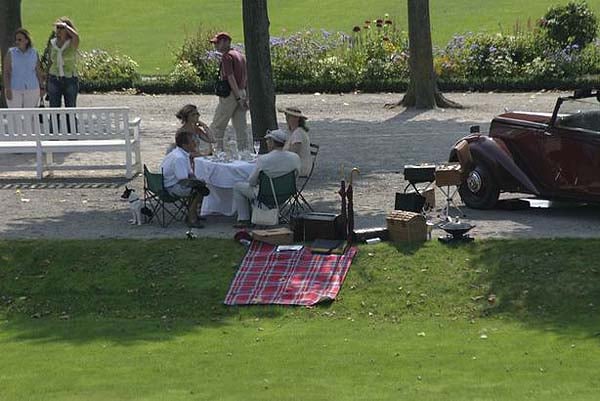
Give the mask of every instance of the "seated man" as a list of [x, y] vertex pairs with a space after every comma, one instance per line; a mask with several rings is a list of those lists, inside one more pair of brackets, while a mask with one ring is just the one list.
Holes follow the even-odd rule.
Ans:
[[202, 224], [198, 222], [198, 210], [201, 205], [203, 197], [208, 195], [209, 191], [204, 181], [196, 179], [192, 170], [190, 155], [195, 149], [195, 143], [188, 132], [182, 131], [176, 133], [176, 148], [167, 154], [161, 165], [165, 189], [169, 194], [179, 197], [191, 197], [192, 199], [188, 209], [188, 215], [187, 222], [190, 227], [199, 228], [203, 228]]
[[237, 215], [238, 223], [233, 227], [240, 228], [248, 227], [250, 224], [250, 208], [249, 201], [255, 199], [258, 194], [258, 178], [261, 171], [270, 177], [278, 177], [294, 171], [299, 172], [301, 167], [301, 162], [299, 156], [295, 153], [283, 150], [287, 137], [286, 133], [278, 129], [277, 130], [269, 131], [265, 137], [269, 153], [259, 156], [257, 160], [255, 169], [249, 178], [249, 182], [236, 183], [233, 189], [233, 205]]

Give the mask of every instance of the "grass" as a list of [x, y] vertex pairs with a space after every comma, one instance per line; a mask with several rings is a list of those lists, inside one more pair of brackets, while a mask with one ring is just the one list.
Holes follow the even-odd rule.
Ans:
[[[67, 14], [73, 18], [81, 33], [83, 49], [101, 48], [129, 55], [139, 62], [141, 72], [145, 74], [165, 74], [171, 69], [173, 50], [181, 44], [183, 35], [196, 31], [199, 27], [230, 31], [236, 41], [242, 42], [242, 21], [241, 0], [214, 1], [208, 0], [179, 0], [175, 2], [167, 2], [160, 0], [133, 0], [129, 1], [109, 0], [50, 0], [40, 1], [22, 1], [23, 23], [32, 33], [40, 48], [46, 39], [55, 17]], [[406, 30], [406, 1], [380, 0], [367, 4], [359, 0], [306, 0], [299, 2], [284, 0], [268, 0], [272, 35], [277, 36], [310, 28], [350, 32], [353, 26], [388, 13]], [[551, 4], [566, 4], [568, 0], [530, 0], [525, 7], [517, 0], [479, 1], [463, 0], [430, 0], [433, 41], [442, 47], [456, 33], [488, 31], [511, 33], [516, 22], [524, 27], [530, 19], [533, 23], [540, 18]], [[589, 6], [600, 15], [600, 3], [589, 1]]]
[[600, 322], [598, 310], [600, 268], [595, 264], [599, 240], [484, 241], [461, 247], [445, 247], [435, 242], [397, 247], [390, 244], [362, 246], [336, 302], [314, 308], [266, 307], [226, 307], [221, 304], [244, 249], [232, 241], [203, 239], [194, 241], [157, 240], [147, 241], [0, 241], [0, 397], [1, 401], [34, 400], [391, 400], [403, 399], [444, 400], [596, 400], [600, 384], [596, 360], [600, 357]]

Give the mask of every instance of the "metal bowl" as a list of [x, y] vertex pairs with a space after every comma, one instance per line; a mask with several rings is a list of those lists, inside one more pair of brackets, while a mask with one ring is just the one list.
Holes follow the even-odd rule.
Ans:
[[468, 223], [460, 222], [447, 222], [438, 226], [446, 232], [454, 237], [458, 237], [462, 236], [476, 226]]

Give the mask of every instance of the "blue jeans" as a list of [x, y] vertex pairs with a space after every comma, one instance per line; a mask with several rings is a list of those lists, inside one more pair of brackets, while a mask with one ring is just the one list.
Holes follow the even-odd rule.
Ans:
[[47, 90], [49, 99], [49, 107], [61, 107], [62, 98], [64, 98], [65, 107], [76, 107], [76, 101], [79, 88], [78, 77], [58, 77], [51, 74], [48, 78]]

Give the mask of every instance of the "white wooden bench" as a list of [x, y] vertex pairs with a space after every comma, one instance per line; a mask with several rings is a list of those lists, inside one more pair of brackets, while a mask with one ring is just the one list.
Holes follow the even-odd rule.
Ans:
[[[129, 121], [129, 109], [121, 107], [102, 107], [82, 108], [71, 108], [0, 109], [0, 154], [36, 154], [36, 167], [10, 166], [0, 166], [1, 171], [12, 171], [35, 170], [39, 180], [43, 177], [44, 171], [63, 170], [88, 170], [125, 168], [126, 178], [132, 178], [134, 174], [141, 171], [140, 130], [140, 117]], [[52, 154], [73, 152], [125, 152], [125, 164], [77, 165], [59, 165], [54, 163]]]

